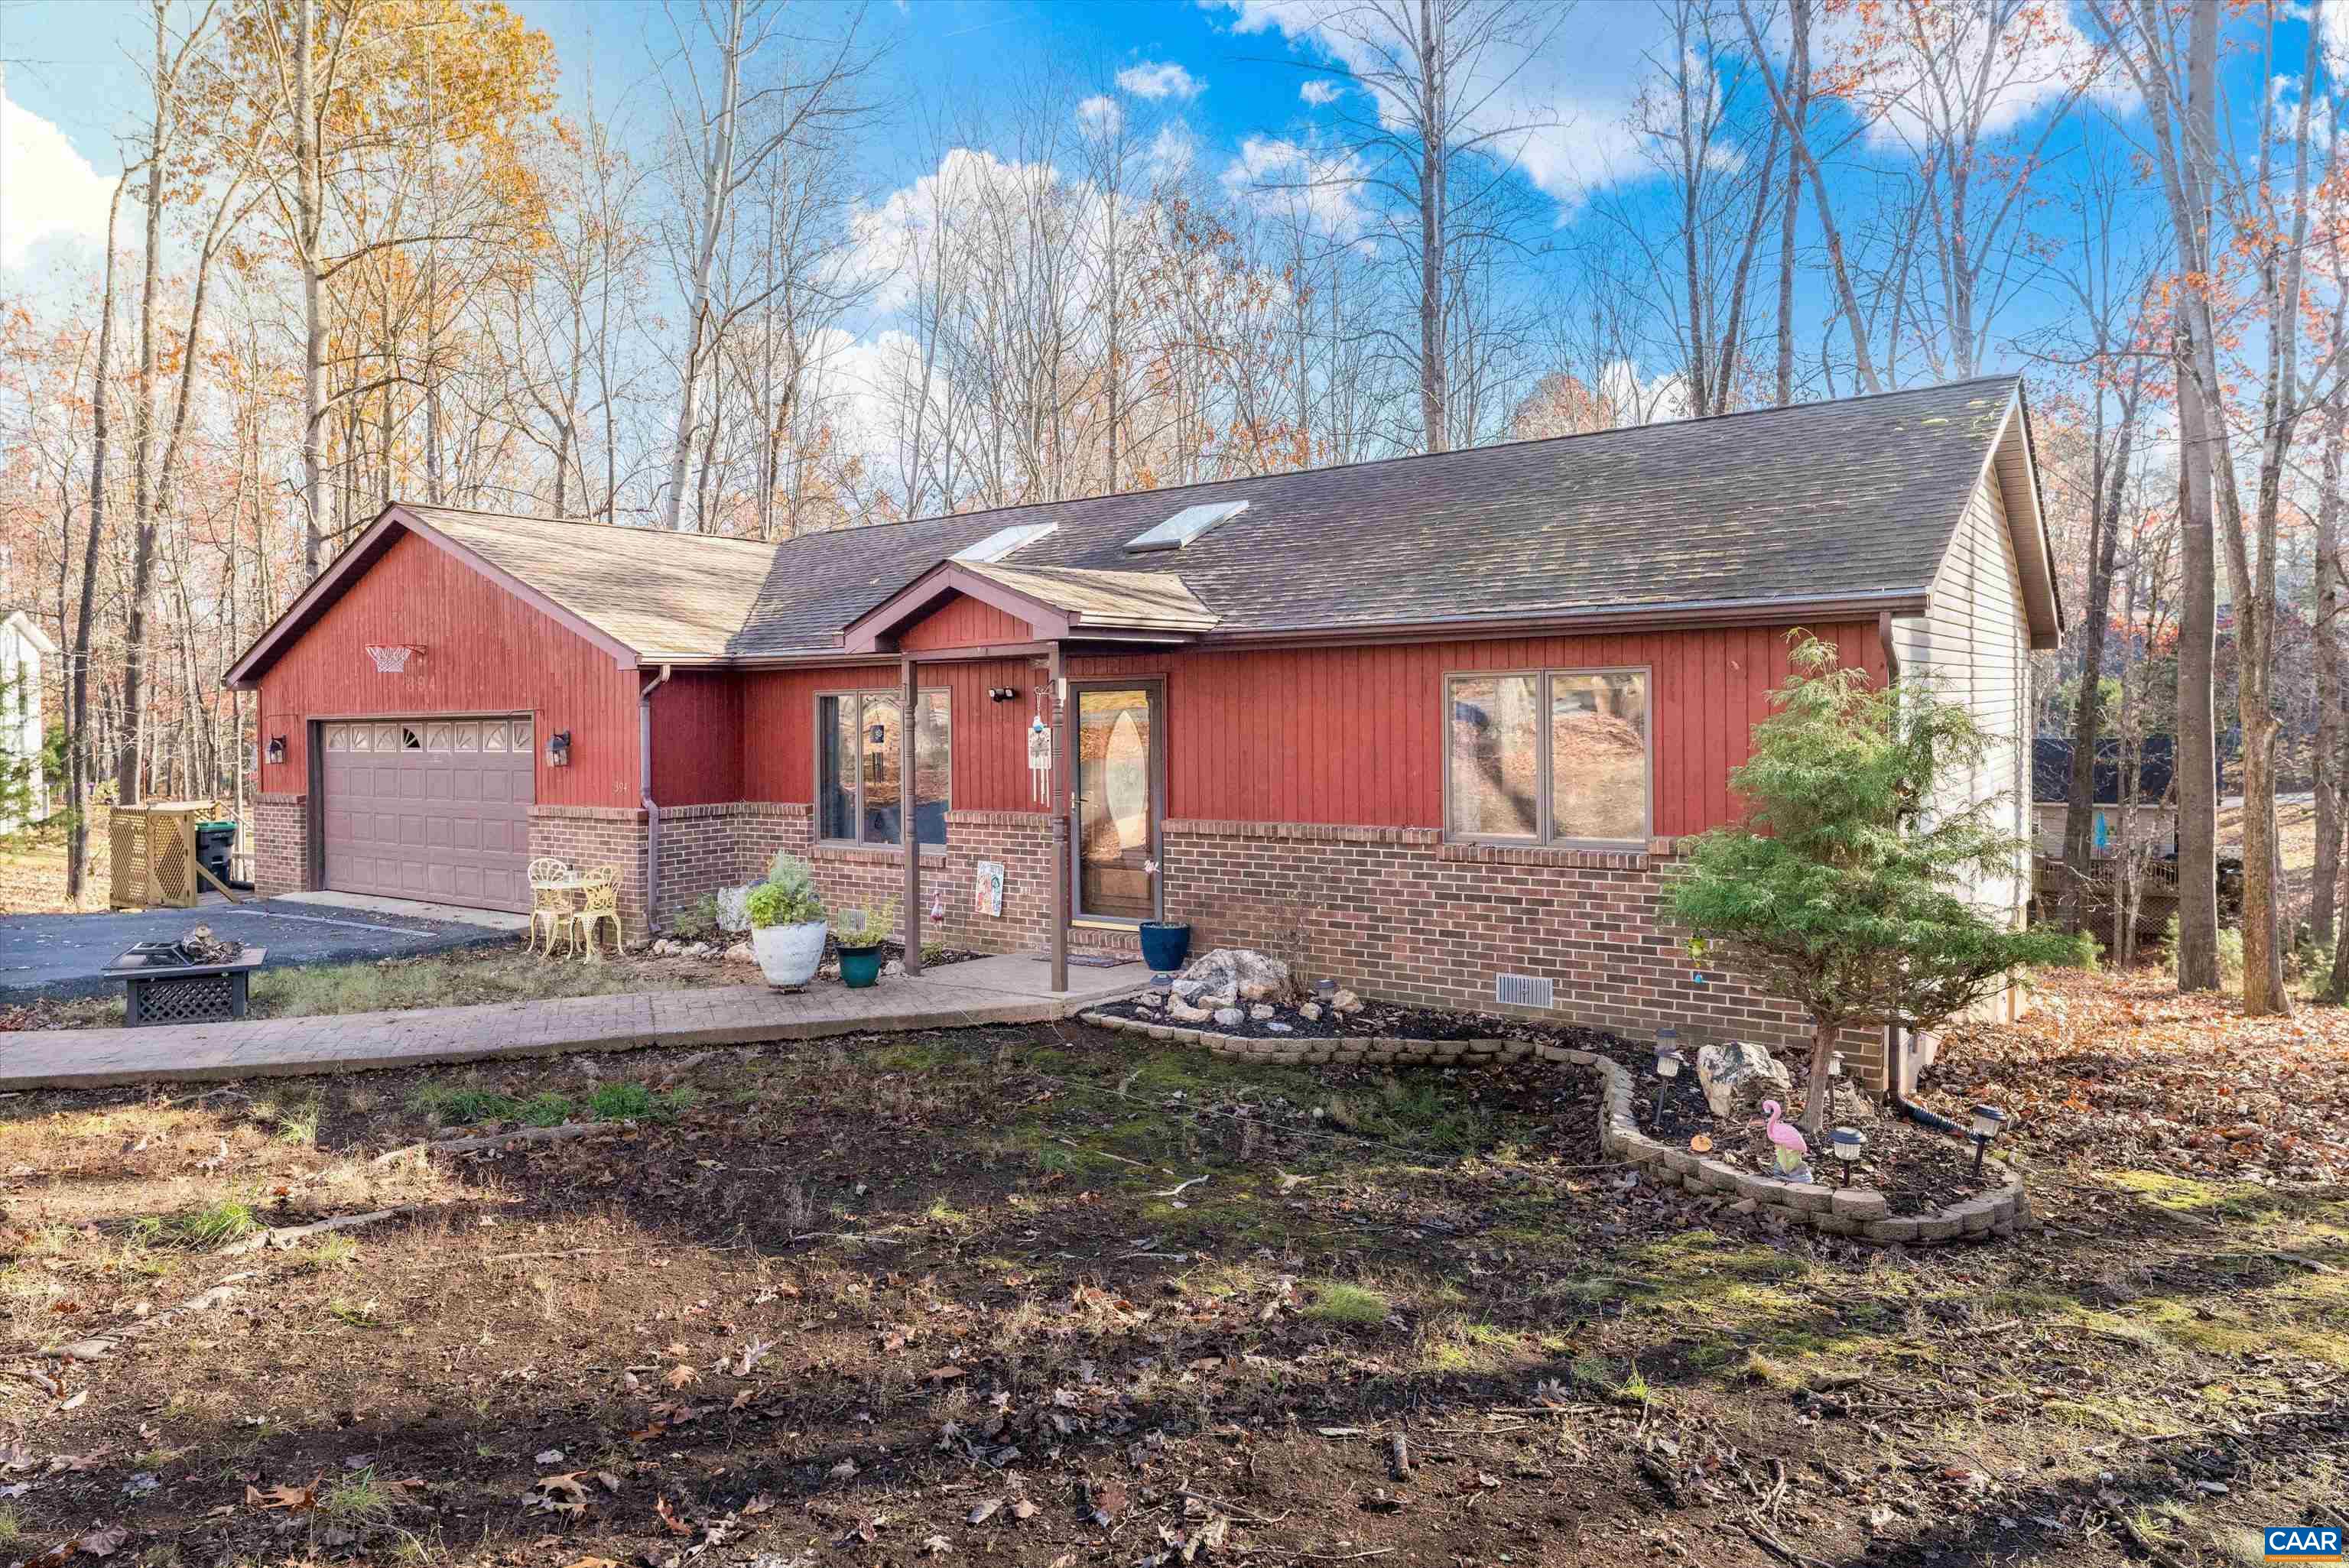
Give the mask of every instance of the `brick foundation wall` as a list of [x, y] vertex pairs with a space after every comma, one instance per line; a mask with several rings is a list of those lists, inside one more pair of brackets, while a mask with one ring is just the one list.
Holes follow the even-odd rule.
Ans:
[[[812, 810], [802, 803], [747, 802], [673, 809], [661, 813], [659, 914], [664, 921], [718, 888], [742, 885], [763, 876], [778, 851], [787, 851], [809, 861], [817, 885], [830, 910], [873, 909], [903, 896], [903, 852], [893, 849], [835, 846], [812, 843]], [[923, 851], [923, 910], [916, 913], [926, 940], [988, 952], [1039, 951], [1049, 941], [1051, 849], [1050, 820], [1038, 812], [954, 810], [947, 813], [947, 844]], [[971, 905], [977, 863], [984, 859], [1005, 865], [1003, 913], [999, 917], [978, 913]], [[946, 919], [934, 925], [927, 917], [932, 901], [943, 900]]]
[[579, 871], [609, 865], [618, 872], [618, 907], [626, 940], [637, 941], [648, 934], [646, 896], [646, 815], [638, 809], [534, 804], [529, 810], [529, 848], [532, 858], [553, 856]]
[[301, 793], [262, 793], [256, 798], [253, 811], [253, 875], [255, 892], [264, 897], [311, 890], [309, 826], [306, 794]]
[[[1714, 968], [1695, 981], [1682, 933], [1658, 924], [1662, 880], [1676, 859], [1670, 841], [1657, 841], [1645, 851], [1604, 851], [1446, 844], [1437, 830], [1172, 820], [1164, 824], [1168, 918], [1192, 922], [1194, 953], [1216, 945], [1258, 946], [1377, 999], [1587, 1025], [1640, 1038], [1676, 1025], [1685, 1047], [1735, 1037], [1806, 1054], [1812, 1032], [1800, 1010]], [[1551, 978], [1557, 1005], [1548, 1010], [1497, 1004], [1494, 976], [1503, 973]], [[1844, 1038], [1848, 1070], [1875, 1088], [1882, 1084], [1881, 1033], [1852, 1029]]]

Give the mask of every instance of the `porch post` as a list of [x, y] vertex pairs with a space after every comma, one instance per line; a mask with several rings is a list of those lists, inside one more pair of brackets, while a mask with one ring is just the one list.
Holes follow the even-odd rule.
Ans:
[[905, 853], [903, 904], [904, 941], [903, 971], [909, 977], [921, 972], [922, 919], [921, 870], [916, 805], [918, 706], [917, 661], [909, 654], [901, 659], [900, 771], [901, 834]]
[[1063, 661], [1061, 645], [1055, 640], [1047, 655], [1047, 676], [1054, 766], [1051, 803], [1052, 843], [1050, 988], [1057, 994], [1068, 991], [1068, 933], [1071, 904], [1071, 815], [1076, 775], [1073, 758], [1067, 743], [1067, 707], [1063, 695]]

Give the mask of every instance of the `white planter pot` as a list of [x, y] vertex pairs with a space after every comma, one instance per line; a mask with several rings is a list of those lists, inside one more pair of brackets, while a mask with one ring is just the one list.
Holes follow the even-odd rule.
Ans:
[[776, 988], [805, 986], [814, 975], [823, 956], [828, 927], [823, 921], [803, 923], [754, 928], [750, 934], [753, 952], [766, 981]]

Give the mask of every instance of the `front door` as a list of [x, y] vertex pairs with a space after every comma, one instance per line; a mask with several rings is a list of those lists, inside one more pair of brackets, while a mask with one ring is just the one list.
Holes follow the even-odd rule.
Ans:
[[1077, 916], [1095, 920], [1136, 921], [1159, 919], [1160, 826], [1164, 805], [1163, 693], [1156, 680], [1076, 686], [1077, 830], [1074, 844]]

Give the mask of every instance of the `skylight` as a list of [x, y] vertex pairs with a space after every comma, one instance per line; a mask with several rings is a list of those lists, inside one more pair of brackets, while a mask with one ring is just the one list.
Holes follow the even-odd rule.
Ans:
[[1184, 509], [1126, 544], [1129, 553], [1179, 550], [1220, 523], [1247, 511], [1249, 502], [1243, 500], [1196, 505]]
[[1009, 526], [1001, 529], [952, 555], [953, 560], [969, 562], [983, 563], [999, 562], [1025, 545], [1040, 540], [1057, 531], [1057, 523], [1045, 522]]

